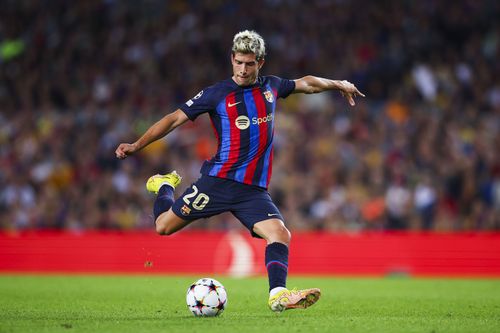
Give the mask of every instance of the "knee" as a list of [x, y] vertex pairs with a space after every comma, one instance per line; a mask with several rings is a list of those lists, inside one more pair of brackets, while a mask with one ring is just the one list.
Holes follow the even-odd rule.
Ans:
[[262, 225], [256, 224], [254, 228], [254, 232], [266, 240], [268, 244], [275, 242], [282, 243], [286, 245], [289, 245], [291, 238], [291, 233], [280, 220], [279, 223], [267, 223]]
[[270, 236], [276, 239], [274, 240], [276, 241], [281, 241], [279, 242], [288, 244], [290, 242], [291, 238], [291, 234], [289, 230], [281, 223], [280, 225], [275, 227], [276, 228], [271, 229]]
[[166, 235], [166, 236], [170, 235], [174, 233], [173, 230], [170, 229], [166, 223], [161, 223], [163, 222], [159, 219], [158, 218], [155, 222], [157, 235], [158, 234], [161, 235]]
[[284, 244], [289, 245], [289, 244], [291, 240], [291, 234], [289, 230], [283, 225], [281, 229], [280, 227], [279, 234], [279, 241]]

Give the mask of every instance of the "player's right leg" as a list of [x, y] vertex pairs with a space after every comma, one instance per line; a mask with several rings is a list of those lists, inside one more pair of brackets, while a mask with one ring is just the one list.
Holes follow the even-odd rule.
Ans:
[[246, 226], [253, 236], [263, 238], [267, 243], [265, 250], [265, 263], [268, 275], [269, 283], [269, 296], [268, 305], [272, 311], [279, 312], [289, 309], [306, 308], [317, 302], [320, 296], [320, 290], [316, 288], [300, 290], [291, 290], [287, 289], [287, 283], [289, 248], [288, 248], [291, 238], [291, 234], [283, 222], [283, 218], [279, 210], [273, 202], [268, 192], [265, 190], [243, 184], [234, 185], [233, 192], [238, 201], [231, 205], [231, 212]]
[[312, 289], [297, 290], [293, 289], [293, 290], [284, 289], [278, 292], [273, 296], [270, 297], [268, 303], [271, 310], [275, 312], [281, 312], [285, 310], [294, 309], [304, 309], [312, 305], [318, 301], [321, 294], [320, 289], [316, 288], [310, 288]]
[[268, 244], [266, 248], [265, 259], [269, 278], [270, 294], [268, 302], [269, 308], [275, 312], [280, 312], [291, 309], [304, 309], [316, 303], [319, 299], [321, 294], [320, 289], [316, 288], [297, 290], [290, 290], [286, 288], [286, 283], [288, 268], [288, 246], [291, 238], [290, 233], [281, 220], [277, 219], [268, 219], [257, 223], [253, 227], [253, 231], [258, 235], [266, 240]]
[[154, 205], [154, 214], [156, 229], [157, 233], [161, 235], [169, 235], [181, 229], [190, 223], [190, 221], [186, 221], [180, 218], [172, 212], [171, 207], [174, 201], [174, 196], [173, 196], [175, 188], [181, 183], [182, 177], [175, 171], [164, 175], [157, 174], [150, 177], [147, 182], [146, 187], [148, 191], [157, 194], [157, 195]]

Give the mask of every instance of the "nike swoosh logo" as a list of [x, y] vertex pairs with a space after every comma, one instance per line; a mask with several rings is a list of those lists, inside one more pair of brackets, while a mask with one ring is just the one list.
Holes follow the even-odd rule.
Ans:
[[267, 213], [268, 217], [274, 216], [278, 216], [280, 214], [272, 213], [274, 214], [268, 213], [268, 215]]
[[232, 107], [236, 105], [241, 103], [241, 101], [234, 103], [228, 103], [228, 107]]

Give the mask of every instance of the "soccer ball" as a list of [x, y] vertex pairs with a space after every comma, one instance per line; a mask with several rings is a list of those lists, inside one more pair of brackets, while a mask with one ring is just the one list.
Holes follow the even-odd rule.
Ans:
[[209, 278], [202, 278], [195, 282], [188, 288], [186, 298], [187, 305], [190, 311], [196, 316], [206, 316], [211, 317], [221, 315], [227, 304], [227, 294], [223, 285], [215, 279]]

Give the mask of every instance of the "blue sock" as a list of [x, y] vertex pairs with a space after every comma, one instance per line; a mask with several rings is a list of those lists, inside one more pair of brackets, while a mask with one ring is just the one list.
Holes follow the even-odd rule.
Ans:
[[266, 266], [268, 273], [270, 291], [271, 290], [276, 287], [286, 287], [286, 283], [288, 267], [288, 258], [289, 252], [288, 247], [284, 244], [275, 242], [270, 244], [266, 246], [265, 259]]
[[172, 205], [174, 201], [174, 190], [171, 186], [165, 185], [163, 185], [159, 190], [156, 199], [154, 203], [153, 213], [155, 222], [159, 215], [169, 210]]

